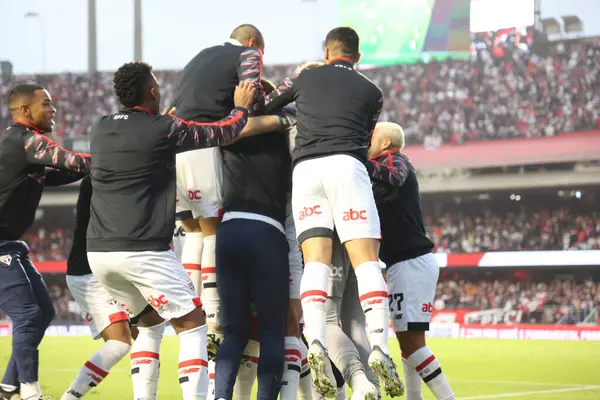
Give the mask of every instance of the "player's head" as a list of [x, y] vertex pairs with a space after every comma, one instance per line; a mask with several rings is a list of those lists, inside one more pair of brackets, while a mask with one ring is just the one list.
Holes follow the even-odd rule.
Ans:
[[160, 93], [158, 81], [152, 72], [152, 68], [149, 64], [142, 62], [132, 62], [122, 65], [115, 73], [113, 79], [115, 92], [118, 99], [125, 108], [132, 108], [137, 106], [147, 108], [152, 114], [158, 114], [160, 106]]
[[325, 63], [318, 61], [310, 61], [298, 66], [295, 71], [295, 74], [298, 75], [303, 71], [312, 69], [325, 65]]
[[35, 84], [19, 84], [12, 89], [9, 94], [7, 103], [12, 119], [16, 122], [26, 123], [35, 127], [44, 132], [52, 132], [56, 110], [52, 105], [52, 100], [50, 95], [43, 86]]
[[359, 51], [359, 37], [356, 31], [349, 27], [338, 27], [331, 30], [327, 35], [325, 41], [325, 61], [329, 62], [334, 59], [339, 58], [347, 58], [354, 64], [358, 63], [361, 55]]
[[231, 34], [230, 38], [234, 39], [241, 43], [244, 46], [259, 48], [263, 53], [265, 45], [263, 36], [261, 32], [253, 25], [249, 24], [244, 24], [235, 28]]
[[261, 85], [266, 95], [268, 95], [276, 89], [276, 85], [271, 81], [263, 78], [262, 80], [261, 78]]
[[389, 122], [382, 122], [377, 123], [371, 139], [371, 143], [368, 154], [369, 158], [376, 156], [384, 151], [393, 150], [403, 150], [405, 143], [404, 136], [404, 132], [401, 126], [395, 123]]

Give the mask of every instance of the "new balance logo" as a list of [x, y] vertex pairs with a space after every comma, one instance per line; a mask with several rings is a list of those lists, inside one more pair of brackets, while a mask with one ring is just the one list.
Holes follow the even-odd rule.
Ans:
[[343, 221], [352, 221], [363, 220], [367, 220], [367, 211], [365, 210], [360, 210], [358, 211], [351, 209], [350, 210], [343, 213]]
[[319, 215], [322, 214], [321, 210], [320, 205], [317, 205], [313, 207], [304, 207], [304, 209], [300, 211], [299, 216], [299, 220], [303, 220], [308, 217], [315, 215]]

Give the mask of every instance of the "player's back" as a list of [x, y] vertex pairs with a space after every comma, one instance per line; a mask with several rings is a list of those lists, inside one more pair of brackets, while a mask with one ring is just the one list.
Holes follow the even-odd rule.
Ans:
[[176, 108], [176, 115], [186, 120], [193, 120], [201, 122], [215, 121], [226, 117], [234, 107], [233, 94], [236, 86], [239, 82], [238, 69], [241, 53], [249, 48], [227, 43], [207, 48], [198, 53], [185, 67], [179, 84], [176, 90], [173, 104]]
[[123, 251], [168, 250], [171, 239], [175, 216], [175, 157], [174, 150], [165, 132], [169, 132], [169, 122], [160, 116], [150, 115], [140, 108], [122, 110], [117, 114], [106, 116], [92, 126], [90, 149], [94, 159], [91, 173], [93, 190], [87, 239], [88, 251]]
[[344, 59], [337, 59], [324, 66], [304, 71], [293, 81], [297, 112], [298, 126], [294, 152], [292, 153], [295, 165], [299, 160], [338, 154], [348, 154], [366, 163], [371, 130], [378, 116], [382, 98], [382, 91], [362, 74], [354, 70], [351, 63]]
[[407, 157], [399, 151], [388, 151], [373, 159], [383, 164], [391, 162], [394, 168], [401, 169], [406, 172], [406, 181], [399, 187], [384, 183], [374, 181], [373, 186], [374, 196], [379, 213], [383, 240], [380, 249], [380, 258], [388, 265], [392, 265], [398, 262], [417, 257], [431, 252], [434, 245], [426, 235], [418, 183], [416, 172]]

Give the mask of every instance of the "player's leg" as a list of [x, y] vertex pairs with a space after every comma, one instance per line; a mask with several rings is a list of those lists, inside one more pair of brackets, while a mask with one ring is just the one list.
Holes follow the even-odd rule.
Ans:
[[[213, 217], [201, 217], [199, 221], [204, 237], [203, 241], [202, 262], [202, 298], [203, 304], [207, 317], [206, 317], [209, 330], [209, 352], [215, 354], [222, 339], [222, 333], [219, 320], [219, 295], [217, 290], [216, 255], [216, 234], [221, 218], [217, 216]], [[215, 209], [215, 215], [219, 211]]]
[[215, 386], [215, 398], [231, 399], [243, 352], [247, 345], [251, 334], [249, 281], [246, 272], [245, 263], [253, 263], [248, 257], [243, 229], [245, 220], [237, 220], [233, 219], [220, 225], [217, 232], [218, 240], [216, 255], [218, 279], [218, 287], [221, 303], [221, 327], [224, 333], [224, 338], [216, 355]]
[[304, 319], [306, 324], [305, 334], [309, 344], [308, 360], [315, 390], [326, 397], [333, 398], [336, 392], [335, 381], [326, 350], [326, 304], [331, 258], [331, 251], [333, 232], [333, 218], [330, 204], [327, 198], [321, 179], [323, 173], [327, 171], [327, 165], [323, 165], [322, 159], [311, 159], [299, 163], [293, 170], [292, 203], [294, 220], [299, 242], [301, 246], [304, 260], [304, 270], [301, 282], [301, 299]]
[[80, 307], [82, 313], [90, 325], [91, 336], [95, 339], [103, 338], [105, 342], [104, 346], [87, 360], [75, 379], [70, 385], [60, 400], [75, 400], [84, 396], [94, 387], [101, 383], [115, 365], [128, 354], [131, 348], [131, 337], [129, 329], [128, 316], [119, 305], [106, 291], [92, 274], [80, 276], [68, 275], [66, 279], [68, 287], [73, 297]]
[[[299, 385], [298, 398], [301, 400], [313, 400], [313, 390], [312, 379], [310, 373], [310, 369], [307, 358], [308, 352], [308, 343], [305, 337], [302, 333], [302, 328], [301, 330], [300, 341], [301, 365], [301, 370], [300, 374]], [[304, 323], [302, 318], [301, 319], [300, 329]]]
[[[13, 369], [7, 370], [7, 375], [3, 381], [2, 395], [7, 397], [15, 395], [20, 391], [23, 398], [40, 399], [42, 395], [38, 380], [38, 373], [39, 357], [38, 346], [48, 324], [48, 319], [54, 317], [54, 309], [47, 291], [40, 276], [38, 282], [32, 283], [28, 277], [38, 275], [27, 255], [28, 249], [24, 244], [17, 242], [11, 242], [0, 245], [0, 272], [3, 276], [0, 280], [0, 308], [11, 318], [13, 335], [11, 359], [16, 368], [16, 375]], [[18, 377], [19, 388], [14, 380], [14, 374]], [[41, 304], [48, 300], [50, 304]]]
[[285, 361], [280, 396], [281, 400], [296, 399], [300, 379], [302, 356], [300, 349], [300, 328], [299, 324], [302, 316], [302, 306], [300, 300], [300, 285], [303, 272], [302, 257], [296, 236], [291, 205], [288, 205], [288, 214], [285, 223], [285, 231], [289, 249], [288, 254], [290, 292], [286, 326], [285, 349]]
[[237, 400], [250, 400], [251, 398], [253, 387], [257, 377], [258, 362], [260, 346], [259, 341], [258, 319], [253, 304], [252, 307], [251, 325], [252, 327], [250, 338], [243, 352], [234, 389], [234, 398]]
[[426, 344], [425, 337], [425, 331], [429, 330], [429, 325], [439, 272], [439, 268], [435, 258], [431, 253], [419, 257], [398, 263], [388, 268], [388, 282], [390, 290], [390, 304], [392, 311], [392, 322], [402, 351], [407, 387], [407, 400], [421, 400], [421, 378], [438, 400], [455, 400], [454, 394], [443, 372], [437, 359]]
[[[244, 233], [245, 252], [249, 257], [246, 267], [245, 277], [248, 281], [251, 296], [257, 311], [260, 343], [260, 354], [258, 366], [258, 399], [276, 399], [280, 391], [285, 357], [285, 345], [286, 323], [289, 301], [289, 276], [288, 245], [283, 231], [270, 224], [259, 221], [244, 220], [245, 227], [240, 231]], [[299, 354], [293, 354], [299, 359]]]
[[202, 265], [203, 243], [204, 237], [200, 226], [198, 220], [194, 219], [190, 211], [189, 213], [185, 213], [177, 214], [182, 217], [180, 223], [185, 233], [185, 239], [182, 247], [180, 260], [190, 279], [194, 285], [197, 295], [202, 296]]
[[[201, 307], [201, 303], [190, 280], [182, 266], [172, 251], [147, 251], [128, 254], [130, 268], [126, 272], [127, 280], [133, 283], [146, 300], [163, 320], [168, 320], [178, 336], [180, 344], [178, 374], [184, 400], [206, 399], [208, 387], [208, 365], [206, 345], [207, 330], [204, 312]], [[148, 316], [144, 315], [140, 320], [150, 329], [154, 329], [157, 325], [148, 326], [152, 321], [147, 321]], [[143, 332], [141, 324], [138, 325], [140, 332], [136, 342], [140, 340]]]
[[[348, 290], [349, 277], [354, 276], [350, 262], [343, 246], [336, 237], [333, 247], [333, 263], [327, 307], [328, 311], [327, 328], [327, 339], [331, 357], [334, 363], [340, 370], [344, 379], [352, 389], [354, 399], [378, 399], [378, 389], [367, 379], [366, 369], [361, 360], [358, 349], [346, 333], [346, 325], [350, 321], [343, 321], [340, 328], [340, 320], [343, 310], [344, 303], [348, 304], [347, 295], [357, 296], [355, 300], [358, 304], [357, 294]], [[354, 278], [353, 283], [357, 285]], [[362, 314], [359, 304], [359, 310]]]
[[379, 219], [371, 187], [370, 179], [365, 166], [355, 158], [344, 155], [329, 156], [330, 164], [335, 165], [336, 178], [328, 182], [325, 188], [332, 207], [335, 225], [341, 241], [345, 246], [356, 274], [361, 305], [365, 314], [370, 343], [372, 348], [369, 365], [380, 378], [389, 396], [400, 396], [403, 392], [403, 384], [389, 355], [388, 338], [389, 310], [387, 304], [388, 293], [386, 283], [379, 266], [378, 252], [380, 233]]
[[[137, 336], [131, 348], [131, 375], [134, 399], [157, 399], [158, 382], [160, 371], [160, 346], [164, 329], [164, 321], [156, 315], [153, 309], [148, 307], [147, 297], [139, 291], [135, 284], [136, 279], [131, 279], [130, 274], [140, 273], [141, 265], [136, 265], [136, 261], [131, 252], [88, 252], [87, 256], [93, 275], [106, 291], [129, 316], [132, 323], [136, 325]], [[150, 274], [149, 279], [154, 278]]]
[[379, 380], [376, 374], [369, 368], [368, 361], [371, 349], [365, 325], [365, 317], [359, 300], [358, 287], [355, 274], [351, 267], [348, 270], [348, 275], [347, 282], [340, 310], [340, 320], [342, 325], [342, 329], [357, 349], [361, 363], [365, 368], [366, 377], [375, 387], [379, 393]]

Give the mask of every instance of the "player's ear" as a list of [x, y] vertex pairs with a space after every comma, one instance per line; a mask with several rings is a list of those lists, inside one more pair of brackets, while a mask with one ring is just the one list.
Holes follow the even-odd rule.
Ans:
[[256, 45], [257, 43], [256, 38], [252, 37], [248, 40], [248, 45], [246, 46], [251, 47], [257, 47]]
[[324, 59], [327, 64], [329, 61], [329, 49], [326, 47], [324, 47]]
[[361, 53], [359, 52], [356, 59], [355, 64], [358, 64], [359, 60], [360, 62], [361, 57]]

